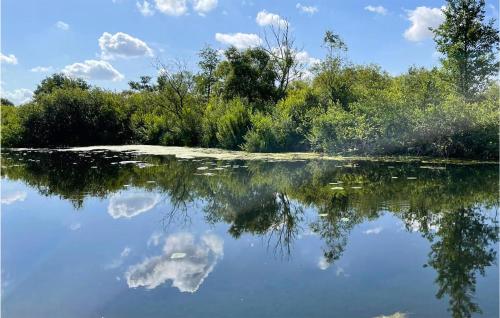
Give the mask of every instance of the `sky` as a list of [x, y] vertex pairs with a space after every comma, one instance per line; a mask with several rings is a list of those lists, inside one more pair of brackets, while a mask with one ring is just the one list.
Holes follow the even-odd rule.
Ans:
[[[446, 2], [438, 0], [194, 0], [1, 0], [1, 88], [1, 95], [18, 104], [28, 101], [39, 82], [52, 73], [61, 72], [73, 77], [82, 77], [94, 85], [113, 90], [127, 89], [129, 80], [136, 80], [142, 75], [156, 76], [157, 72], [152, 63], [158, 58], [167, 64], [174, 60], [182, 60], [196, 73], [197, 52], [207, 44], [221, 50], [231, 45], [241, 48], [256, 46], [262, 43], [263, 31], [272, 25], [279, 26], [287, 20], [295, 38], [302, 62], [310, 66], [323, 57], [325, 52], [321, 45], [324, 32], [331, 29], [343, 38], [349, 48], [348, 57], [354, 63], [379, 65], [391, 74], [403, 73], [412, 65], [430, 67], [440, 62], [428, 27], [438, 26], [444, 18], [440, 9]], [[486, 5], [488, 18], [498, 18], [497, 2], [489, 0]]]

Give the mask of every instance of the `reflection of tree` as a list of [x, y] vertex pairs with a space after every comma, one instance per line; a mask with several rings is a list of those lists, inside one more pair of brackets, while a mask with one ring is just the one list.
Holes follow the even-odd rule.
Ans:
[[437, 297], [441, 298], [445, 295], [449, 296], [450, 310], [455, 318], [471, 317], [473, 313], [481, 313], [480, 307], [473, 300], [475, 289], [477, 272], [484, 276], [486, 267], [490, 266], [496, 261], [496, 251], [492, 248], [498, 240], [498, 227], [495, 220], [491, 221], [478, 209], [472, 208], [462, 208], [455, 211], [443, 214], [440, 220], [437, 235], [440, 239], [432, 244], [429, 263], [437, 272], [438, 276], [436, 281], [439, 286]]
[[[477, 273], [484, 274], [485, 268], [493, 263], [496, 255], [489, 245], [497, 240], [498, 227], [484, 216], [480, 210], [466, 207], [482, 205], [497, 206], [498, 171], [495, 165], [450, 166], [445, 169], [425, 169], [413, 163], [391, 163], [391, 169], [385, 163], [361, 162], [357, 165], [326, 161], [292, 162], [224, 162], [205, 159], [188, 161], [159, 156], [139, 156], [111, 153], [29, 153], [3, 152], [1, 176], [22, 181], [45, 195], [55, 195], [71, 201], [77, 209], [81, 206], [85, 197], [107, 197], [129, 186], [160, 194], [169, 198], [172, 209], [165, 214], [164, 223], [189, 220], [190, 205], [199, 202], [204, 208], [205, 219], [210, 223], [223, 222], [229, 224], [229, 233], [236, 239], [247, 233], [264, 237], [277, 254], [289, 254], [304, 218], [304, 207], [312, 207], [322, 216], [306, 225], [324, 241], [324, 259], [331, 264], [343, 254], [351, 228], [365, 220], [378, 217], [381, 210], [389, 210], [402, 218], [409, 229], [418, 229], [433, 243], [429, 264], [437, 270], [438, 297], [450, 296], [450, 309], [455, 317], [467, 317], [480, 310], [473, 300]], [[150, 165], [130, 164], [117, 164], [123, 160], [144, 160]], [[211, 170], [209, 175], [201, 175], [197, 169], [202, 165]], [[331, 183], [344, 187], [341, 191], [333, 191]], [[405, 176], [419, 176], [408, 181]], [[236, 164], [240, 168], [232, 169]]]
[[204, 209], [209, 222], [217, 222], [222, 221], [230, 223], [229, 232], [233, 237], [238, 238], [245, 233], [249, 233], [267, 236], [268, 246], [273, 245], [273, 249], [277, 254], [288, 256], [290, 252], [293, 241], [297, 235], [299, 230], [299, 225], [302, 219], [303, 211], [302, 207], [291, 202], [289, 197], [284, 192], [278, 192], [268, 186], [250, 186], [243, 192], [237, 192], [227, 189], [218, 189], [218, 195], [211, 197]]

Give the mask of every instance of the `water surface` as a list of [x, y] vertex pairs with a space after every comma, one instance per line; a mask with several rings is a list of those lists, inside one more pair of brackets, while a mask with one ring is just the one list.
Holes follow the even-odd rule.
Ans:
[[3, 152], [2, 157], [2, 273], [2, 317], [385, 317], [499, 317], [498, 236], [498, 170], [495, 164], [462, 165], [421, 161], [410, 162], [326, 161], [218, 160], [207, 158], [176, 159], [172, 156], [151, 156], [105, 151], [63, 152], [45, 150]]

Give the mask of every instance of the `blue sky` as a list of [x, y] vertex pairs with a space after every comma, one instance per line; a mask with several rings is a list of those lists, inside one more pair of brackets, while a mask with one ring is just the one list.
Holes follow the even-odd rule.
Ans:
[[[403, 72], [411, 65], [433, 66], [439, 61], [433, 43], [426, 28], [440, 23], [443, 17], [439, 9], [445, 1], [411, 0], [406, 1], [392, 0], [207, 0], [24, 0], [2, 0], [1, 17], [1, 47], [2, 95], [18, 103], [28, 100], [32, 91], [43, 78], [54, 72], [64, 71], [67, 75], [84, 77], [93, 84], [106, 88], [119, 90], [126, 88], [128, 80], [135, 80], [141, 75], [156, 75], [152, 62], [156, 56], [167, 62], [173, 59], [182, 59], [194, 69], [197, 61], [197, 51], [207, 43], [220, 50], [232, 44], [242, 47], [257, 45], [265, 28], [272, 24], [279, 24], [284, 17], [289, 21], [298, 46], [304, 51], [301, 56], [307, 64], [325, 56], [321, 44], [324, 31], [330, 29], [341, 35], [349, 47], [349, 58], [356, 63], [375, 63], [394, 75]], [[490, 17], [499, 17], [493, 1], [489, 1], [487, 11]]]

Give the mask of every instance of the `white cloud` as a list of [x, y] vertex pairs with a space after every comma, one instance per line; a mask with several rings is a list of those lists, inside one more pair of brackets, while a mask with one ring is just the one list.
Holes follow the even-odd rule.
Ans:
[[151, 5], [148, 1], [144, 0], [142, 3], [142, 4], [138, 1], [137, 0], [136, 5], [138, 9], [143, 16], [150, 16], [154, 15], [154, 10]]
[[370, 229], [369, 229], [363, 232], [363, 233], [369, 235], [382, 233], [380, 232], [383, 230], [382, 227], [378, 227]]
[[198, 14], [203, 15], [216, 8], [218, 3], [218, 0], [194, 0], [193, 3], [193, 8]]
[[108, 209], [108, 213], [115, 219], [124, 217], [125, 218], [131, 218], [140, 214], [148, 211], [154, 208], [160, 201], [160, 197], [158, 194], [144, 193], [126, 193], [124, 194], [119, 194], [112, 196], [109, 202]]
[[16, 202], [21, 202], [25, 200], [27, 196], [27, 193], [22, 191], [16, 191], [16, 192], [4, 194], [5, 193], [2, 193], [1, 200], [1, 204], [9, 205], [12, 204]]
[[423, 6], [408, 11], [408, 19], [412, 25], [404, 32], [404, 36], [407, 40], [417, 42], [424, 40], [427, 38], [431, 38], [433, 34], [429, 29], [438, 27], [444, 20], [444, 15], [441, 8], [431, 8]]
[[30, 70], [31, 72], [40, 73], [44, 73], [51, 72], [53, 70], [52, 66], [38, 66], [36, 67], [35, 67]]
[[11, 64], [15, 65], [18, 64], [18, 61], [15, 55], [11, 54], [9, 55], [5, 55], [2, 53], [0, 53], [0, 62], [3, 64]]
[[218, 261], [223, 255], [223, 241], [218, 236], [211, 234], [203, 235], [199, 241], [195, 241], [194, 235], [187, 233], [178, 233], [170, 236], [166, 238], [163, 248], [163, 254], [147, 258], [141, 263], [131, 266], [124, 275], [130, 288], [144, 287], [147, 289], [153, 289], [164, 283], [168, 280], [172, 280], [172, 286], [177, 288], [182, 292], [188, 292], [193, 293], [197, 291], [205, 279], [211, 272]]
[[112, 66], [109, 62], [100, 60], [87, 60], [83, 62], [80, 62], [65, 66], [62, 70], [63, 73], [71, 77], [76, 77], [85, 79], [90, 80], [105, 80], [118, 81], [123, 80], [124, 76]]
[[287, 21], [276, 14], [265, 11], [267, 10], [263, 10], [259, 12], [258, 13], [256, 17], [256, 21], [259, 26], [267, 26], [271, 25], [277, 27], [282, 27], [286, 26], [287, 22]]
[[55, 25], [58, 28], [65, 31], [69, 30], [70, 25], [62, 21], [57, 21]]
[[238, 33], [230, 34], [216, 33], [215, 37], [218, 42], [225, 44], [234, 46], [239, 49], [244, 49], [246, 48], [259, 46], [262, 42], [261, 38], [257, 34]]
[[188, 12], [187, 1], [188, 0], [155, 0], [156, 6], [157, 9], [161, 12], [167, 15], [176, 16], [180, 16], [185, 14]]
[[297, 3], [296, 8], [300, 10], [301, 12], [306, 13], [312, 15], [318, 12], [318, 8], [315, 6], [307, 6], [300, 4], [302, 3]]
[[11, 101], [15, 104], [17, 105], [19, 104], [23, 104], [31, 100], [33, 96], [33, 91], [30, 90], [25, 88], [19, 88], [21, 89], [16, 89], [12, 91], [3, 91], [2, 89], [1, 93], [2, 97], [6, 98]]
[[118, 57], [124, 58], [128, 58], [144, 56], [153, 56], [153, 52], [151, 48], [143, 41], [128, 34], [122, 32], [118, 32], [113, 35], [105, 31], [98, 40], [101, 51], [101, 57], [104, 59], [112, 59]]
[[320, 60], [316, 58], [310, 56], [308, 52], [304, 51], [299, 51], [301, 52], [297, 52], [296, 57], [299, 63], [303, 64], [309, 67], [314, 65], [320, 62]]
[[388, 11], [387, 10], [387, 9], [382, 6], [375, 6], [369, 5], [364, 8], [364, 9], [371, 12], [382, 15], [386, 15]]

